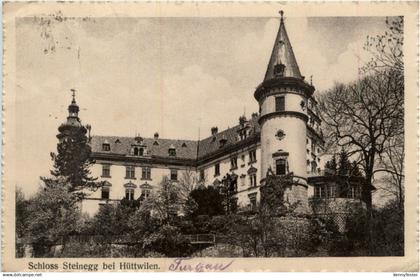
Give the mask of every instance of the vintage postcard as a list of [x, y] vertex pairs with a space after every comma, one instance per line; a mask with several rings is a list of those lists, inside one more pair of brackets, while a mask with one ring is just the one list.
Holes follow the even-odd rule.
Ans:
[[135, 3], [37, 2], [4, 2], [4, 46], [3, 143], [2, 262], [4, 271], [131, 271], [418, 271], [418, 121], [418, 2], [352, 2], [330, 3], [266, 2], [262, 3], [162, 2]]

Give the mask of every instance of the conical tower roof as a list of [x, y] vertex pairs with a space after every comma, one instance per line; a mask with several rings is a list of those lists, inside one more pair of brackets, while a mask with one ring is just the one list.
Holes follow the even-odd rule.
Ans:
[[279, 77], [291, 77], [299, 79], [303, 78], [301, 74], [289, 39], [286, 30], [283, 17], [283, 11], [280, 11], [281, 17], [280, 21], [280, 25], [275, 42], [270, 59], [264, 79], [265, 81]]

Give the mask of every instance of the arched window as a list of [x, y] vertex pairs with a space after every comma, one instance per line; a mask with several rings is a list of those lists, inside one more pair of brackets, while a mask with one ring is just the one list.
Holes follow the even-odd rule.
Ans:
[[136, 146], [134, 149], [134, 155], [137, 156], [139, 155], [139, 150]]
[[134, 188], [126, 188], [125, 193], [125, 199], [130, 200], [134, 200]]

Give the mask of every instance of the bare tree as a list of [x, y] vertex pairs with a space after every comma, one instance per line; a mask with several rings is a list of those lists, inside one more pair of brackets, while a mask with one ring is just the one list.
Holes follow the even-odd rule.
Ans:
[[193, 189], [197, 186], [198, 182], [195, 171], [188, 169], [184, 171], [183, 171], [178, 182], [180, 191], [180, 197], [185, 201], [187, 200], [190, 193]]
[[404, 125], [403, 88], [400, 84], [398, 73], [392, 70], [370, 75], [348, 85], [338, 84], [332, 89], [323, 94], [319, 99], [321, 115], [324, 122], [324, 133], [329, 147], [344, 147], [351, 156], [355, 155], [366, 177], [365, 192], [366, 200], [369, 210], [371, 207], [371, 195], [369, 190], [371, 186], [379, 158], [387, 151], [392, 149], [391, 140], [404, 135]]
[[396, 198], [399, 208], [403, 210], [404, 200], [404, 136], [399, 136], [394, 138], [390, 139], [388, 147], [386, 147], [384, 153], [380, 157], [380, 161], [377, 169], [373, 172], [378, 173], [384, 173], [384, 175], [381, 179], [381, 185], [380, 189], [386, 192], [390, 195]]
[[379, 73], [384, 71], [395, 70], [402, 74], [404, 69], [403, 58], [403, 15], [398, 17], [390, 17], [386, 19], [387, 30], [382, 34], [374, 36], [368, 36], [364, 48], [367, 51], [372, 55], [371, 59], [362, 69], [363, 72], [374, 72]]

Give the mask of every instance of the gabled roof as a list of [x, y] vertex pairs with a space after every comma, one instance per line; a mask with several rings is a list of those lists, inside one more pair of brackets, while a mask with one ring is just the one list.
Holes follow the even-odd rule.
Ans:
[[[238, 131], [246, 129], [248, 134], [248, 138], [258, 135], [260, 131], [260, 127], [258, 123], [258, 116], [253, 116], [250, 120], [243, 125], [238, 125], [206, 138], [200, 141], [171, 139], [153, 138], [143, 138], [141, 143], [137, 142], [134, 137], [100, 136], [93, 136], [90, 143], [93, 153], [110, 154], [120, 156], [129, 156], [133, 146], [142, 146], [146, 147], [147, 157], [154, 157], [196, 160], [218, 151], [224, 151], [221, 149], [240, 143]], [[103, 151], [102, 146], [105, 143], [109, 143], [110, 147], [110, 151]], [[176, 154], [175, 158], [169, 155], [169, 149], [173, 148], [175, 148]], [[221, 140], [223, 139], [225, 140], [222, 147]]]
[[283, 77], [291, 77], [299, 79], [303, 79], [301, 74], [289, 39], [286, 30], [283, 17], [283, 13], [280, 11], [281, 15], [280, 26], [275, 41], [270, 59], [265, 76], [264, 81], [270, 80], [276, 78], [274, 70], [276, 65], [281, 64], [285, 65]]

